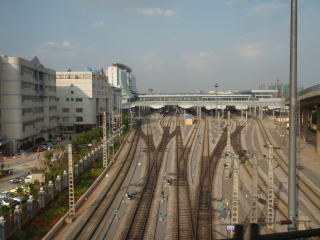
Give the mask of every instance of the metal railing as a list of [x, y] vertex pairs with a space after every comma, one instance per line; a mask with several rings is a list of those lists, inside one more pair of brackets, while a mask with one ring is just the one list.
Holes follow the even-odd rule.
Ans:
[[[306, 239], [314, 237], [319, 237], [320, 235], [320, 228], [314, 229], [297, 231], [266, 234], [261, 235], [260, 232], [260, 226], [257, 224], [250, 224], [249, 233], [249, 237], [247, 238], [246, 239], [255, 240], [271, 240], [302, 239]], [[234, 237], [232, 238], [224, 239], [227, 240], [240, 240], [245, 239], [244, 236], [244, 232], [243, 227], [242, 225], [236, 225], [235, 228], [234, 233]]]

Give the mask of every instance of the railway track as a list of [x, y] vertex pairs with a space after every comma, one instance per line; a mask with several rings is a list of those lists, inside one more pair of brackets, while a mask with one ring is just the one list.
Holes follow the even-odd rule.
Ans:
[[[318, 192], [309, 185], [298, 175], [297, 176], [297, 185], [300, 191], [304, 193], [304, 194], [313, 205], [320, 211], [320, 199], [319, 192]], [[288, 165], [286, 161], [280, 156], [279, 152], [275, 149], [274, 152], [274, 158], [277, 162], [283, 171], [288, 175]], [[263, 125], [261, 121], [257, 119], [259, 126], [260, 130], [262, 134], [264, 140], [266, 144], [271, 142]]]
[[155, 151], [150, 157], [149, 173], [146, 179], [145, 185], [140, 197], [137, 201], [137, 205], [133, 213], [130, 218], [129, 222], [129, 226], [124, 234], [124, 239], [143, 239], [144, 234], [146, 226], [148, 223], [148, 217], [154, 193], [155, 188], [165, 151], [165, 147], [170, 140], [168, 138], [170, 134], [170, 127], [173, 117], [168, 118], [161, 122], [164, 132], [161, 140], [159, 145], [157, 149], [155, 149], [150, 124], [148, 126], [148, 130], [149, 144]]
[[[244, 150], [241, 143], [241, 132], [247, 123], [247, 122], [241, 126], [237, 126], [236, 130], [231, 134], [231, 144], [236, 154], [240, 155], [242, 154]], [[287, 212], [288, 206], [286, 202], [279, 196], [275, 195], [278, 199], [278, 203], [277, 208], [282, 215], [286, 218], [288, 217], [288, 213]], [[267, 196], [268, 186], [264, 179], [259, 175], [258, 176], [258, 188]], [[250, 161], [244, 161], [242, 165], [243, 165], [245, 170], [250, 177], [252, 178], [253, 165]]]
[[121, 161], [121, 166], [117, 173], [115, 178], [108, 189], [106, 191], [103, 196], [97, 204], [97, 206], [87, 218], [87, 219], [78, 231], [73, 232], [72, 236], [69, 236], [69, 239], [73, 239], [82, 240], [90, 239], [96, 231], [101, 221], [105, 216], [113, 201], [114, 201], [114, 197], [119, 190], [128, 172], [134, 157], [137, 147], [138, 141], [140, 136], [141, 130], [140, 125], [139, 128], [135, 130], [132, 137], [129, 137], [128, 140], [131, 143], [127, 152], [125, 161]]
[[194, 228], [192, 218], [191, 206], [190, 201], [190, 193], [187, 172], [187, 165], [188, 157], [191, 151], [192, 144], [196, 137], [200, 123], [198, 121], [191, 134], [185, 146], [183, 146], [183, 142], [180, 122], [178, 119], [177, 124], [176, 134], [177, 156], [177, 192], [177, 216], [177, 225], [178, 229], [177, 231], [178, 239], [184, 239], [188, 240], [190, 239], [194, 239]]
[[211, 168], [212, 164], [210, 157], [209, 148], [209, 131], [208, 122], [209, 121], [205, 120], [204, 134], [203, 141], [202, 156], [200, 188], [198, 195], [197, 208], [196, 222], [195, 226], [196, 230], [196, 239], [212, 239], [212, 214], [211, 201], [212, 179], [213, 181], [212, 171], [213, 169]]

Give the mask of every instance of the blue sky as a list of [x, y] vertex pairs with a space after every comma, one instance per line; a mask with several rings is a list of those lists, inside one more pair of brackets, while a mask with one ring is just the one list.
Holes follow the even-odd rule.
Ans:
[[[131, 67], [137, 79], [138, 89], [143, 92], [152, 87], [157, 92], [191, 92], [199, 90], [212, 90], [215, 82], [219, 83], [219, 89], [228, 90], [257, 88], [261, 84], [268, 85], [269, 81], [276, 80], [286, 84], [289, 80], [289, 56], [290, 0], [120, 0], [0, 0], [0, 53], [30, 59], [37, 55], [44, 65], [57, 71], [63, 71], [67, 69], [82, 70], [87, 66], [99, 69], [105, 68], [115, 62], [120, 62]], [[308, 87], [320, 82], [320, 46], [320, 0], [299, 0], [299, 58], [298, 81], [299, 86]]]

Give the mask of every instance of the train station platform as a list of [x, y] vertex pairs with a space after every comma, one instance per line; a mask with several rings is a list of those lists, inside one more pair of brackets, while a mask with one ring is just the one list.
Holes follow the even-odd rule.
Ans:
[[[320, 187], [320, 174], [319, 176], [320, 168], [320, 158], [316, 151], [315, 147], [313, 142], [307, 142], [300, 138], [301, 139], [297, 139], [297, 143], [298, 147], [297, 152], [297, 174], [301, 174], [305, 176], [311, 183], [311, 184], [316, 186], [319, 191]], [[267, 117], [263, 119], [263, 123], [268, 133], [276, 147], [280, 147], [283, 156], [285, 156], [288, 160], [288, 133], [284, 136], [280, 136], [280, 128], [272, 117]]]

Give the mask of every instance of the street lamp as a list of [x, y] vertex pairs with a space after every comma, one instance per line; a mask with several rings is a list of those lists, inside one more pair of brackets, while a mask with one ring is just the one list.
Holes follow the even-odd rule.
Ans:
[[217, 119], [218, 114], [217, 113], [217, 104], [218, 98], [217, 100], [218, 91], [218, 87], [219, 87], [218, 83], [215, 83], [214, 88], [215, 86], [215, 92], [216, 98], [215, 96], [216, 104], [215, 115]]

